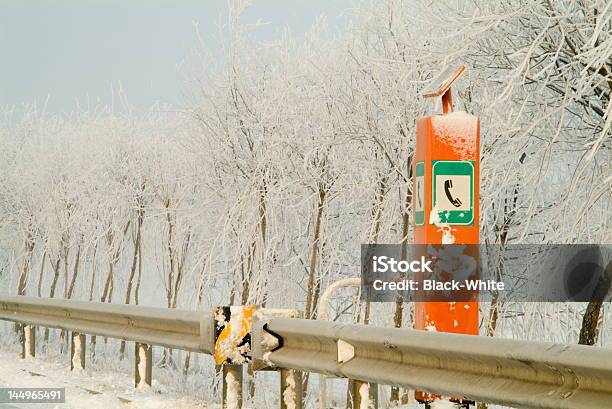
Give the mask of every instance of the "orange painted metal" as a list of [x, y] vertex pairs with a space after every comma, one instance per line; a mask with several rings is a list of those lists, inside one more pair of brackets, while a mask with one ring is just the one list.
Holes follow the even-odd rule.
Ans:
[[[443, 114], [423, 117], [417, 120], [416, 135], [416, 150], [413, 161], [414, 189], [413, 198], [424, 200], [419, 206], [422, 212], [420, 217], [415, 213], [413, 218], [414, 224], [414, 243], [438, 245], [447, 244], [479, 244], [479, 167], [480, 123], [478, 118], [467, 114], [452, 112], [452, 100], [449, 88], [443, 95]], [[436, 161], [452, 161], [469, 162], [473, 164], [473, 193], [472, 197], [473, 217], [471, 222], [460, 225], [447, 224], [439, 221], [437, 217], [438, 210], [434, 209], [433, 202], [434, 191], [433, 168]], [[454, 302], [415, 302], [415, 329], [477, 335], [479, 323], [478, 306], [478, 294], [474, 293], [467, 296], [470, 301]], [[416, 399], [422, 402], [430, 402], [436, 399], [436, 395], [423, 392], [416, 392]], [[421, 182], [425, 186], [420, 188], [422, 198], [417, 197], [419, 188], [416, 181], [418, 163], [420, 167]], [[473, 247], [466, 250], [476, 256], [478, 250]]]
[[[253, 316], [257, 306], [249, 306], [215, 307], [213, 311], [216, 321], [215, 341], [214, 352], [215, 365], [230, 364], [241, 364], [250, 360], [248, 356], [250, 352], [251, 336], [251, 331], [253, 320]], [[231, 315], [235, 313], [239, 315], [238, 319], [234, 319]], [[234, 361], [238, 358], [238, 362]]]

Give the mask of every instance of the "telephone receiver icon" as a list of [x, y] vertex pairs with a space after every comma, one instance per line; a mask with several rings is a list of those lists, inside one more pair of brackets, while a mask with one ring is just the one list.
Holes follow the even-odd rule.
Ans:
[[449, 179], [444, 182], [444, 190], [447, 197], [450, 202], [456, 207], [460, 207], [462, 204], [461, 200], [458, 198], [454, 198], [450, 191], [452, 187], [452, 180]]

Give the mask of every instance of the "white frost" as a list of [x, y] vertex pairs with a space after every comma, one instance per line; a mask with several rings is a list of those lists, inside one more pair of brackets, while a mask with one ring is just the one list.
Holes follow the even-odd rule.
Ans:
[[232, 372], [227, 372], [225, 380], [226, 380], [227, 393], [226, 397], [227, 401], [227, 409], [239, 409], [239, 388], [240, 386], [238, 381]]
[[266, 320], [272, 317], [297, 318], [301, 317], [300, 316], [300, 311], [293, 309], [288, 309], [266, 308], [257, 308], [254, 312], [253, 317], [262, 320]]
[[431, 323], [429, 323], [425, 328], [426, 331], [433, 332], [437, 332], [437, 328], [434, 324], [433, 322]]
[[431, 245], [428, 249], [431, 255], [435, 257], [437, 261], [435, 268], [438, 274], [441, 272], [452, 273], [454, 279], [460, 281], [468, 279], [471, 275], [475, 273], [477, 266], [477, 261], [473, 255], [463, 253], [467, 247], [466, 245], [456, 245], [454, 246], [443, 246], [439, 249]]
[[456, 409], [460, 406], [446, 399], [441, 399], [439, 400], [435, 400], [435, 401], [431, 403], [430, 408], [433, 409]]
[[[66, 395], [67, 399], [65, 403], [55, 405], [49, 404], [31, 405], [33, 409], [41, 408], [74, 409], [190, 409], [218, 408], [214, 405], [207, 405], [202, 402], [202, 398], [191, 393], [187, 393], [183, 390], [161, 384], [135, 392], [134, 387], [133, 369], [123, 368], [114, 365], [108, 369], [99, 368], [95, 371], [84, 371], [76, 375], [66, 371], [66, 363], [70, 365], [69, 361], [65, 361], [63, 356], [44, 354], [38, 359], [32, 359], [24, 360], [17, 357], [15, 348], [8, 351], [3, 347], [0, 351], [0, 387], [6, 387], [20, 385], [26, 385], [33, 388], [66, 388]], [[30, 405], [24, 405], [18, 407], [29, 407]], [[34, 372], [38, 376], [31, 376]]]
[[73, 371], [78, 371], [82, 370], [81, 354], [82, 348], [81, 341], [81, 337], [77, 335], [73, 337], [74, 347], [74, 352], [72, 358], [72, 363]]
[[476, 151], [476, 142], [475, 140], [478, 118], [465, 112], [460, 111], [456, 111], [443, 115], [432, 116], [432, 126], [439, 138], [443, 140], [445, 144], [449, 145], [458, 156], [462, 159], [466, 159], [474, 155]]
[[439, 214], [439, 210], [435, 207], [433, 207], [430, 213], [429, 224], [439, 227], [438, 231], [442, 233], [442, 244], [454, 244], [455, 240], [453, 233], [453, 229], [446, 223], [442, 223]]
[[430, 211], [429, 223], [436, 226], [440, 224], [441, 222], [441, 220], [439, 216], [439, 212], [435, 207]]
[[140, 380], [137, 386], [139, 388], [145, 388], [150, 386], [146, 382], [147, 360], [147, 354], [146, 347], [141, 345], [138, 349], [139, 360], [138, 367], [138, 371], [140, 376]]
[[264, 352], [262, 357], [264, 362], [269, 365], [273, 367], [273, 363], [269, 359], [272, 350], [279, 346], [279, 340], [274, 336], [268, 332], [264, 331], [261, 343], [261, 348]]
[[296, 390], [297, 383], [294, 370], [288, 370], [287, 373], [286, 383], [286, 387], [283, 393], [283, 401], [287, 409], [296, 409], [296, 403], [297, 399]]
[[373, 406], [372, 402], [371, 402], [369, 394], [370, 386], [368, 383], [362, 383], [359, 389], [360, 401], [360, 408], [358, 409], [371, 409]]
[[25, 351], [24, 358], [27, 358], [31, 356], [30, 352], [31, 350], [31, 346], [32, 342], [31, 337], [32, 332], [29, 326], [24, 327], [24, 343]]
[[226, 325], [226, 321], [224, 313], [222, 308], [218, 308], [216, 313], [215, 316], [215, 320], [218, 326], [224, 326]]
[[268, 332], [264, 331], [261, 343], [262, 349], [269, 351], [278, 347], [279, 345], [279, 340], [273, 335]]
[[[219, 349], [222, 356], [229, 360], [234, 364], [243, 364], [246, 360], [245, 355], [250, 349], [250, 344], [246, 343], [240, 346], [238, 346], [242, 341], [242, 335], [241, 337], [244, 315], [244, 309], [240, 306], [230, 306], [231, 316], [228, 324], [231, 330], [229, 336], [219, 343]], [[224, 317], [217, 316], [217, 322], [225, 322]]]
[[441, 226], [442, 234], [442, 244], [454, 244], [455, 242], [455, 238], [453, 234], [452, 235], [452, 230], [453, 229], [448, 226], [443, 226], [442, 228]]

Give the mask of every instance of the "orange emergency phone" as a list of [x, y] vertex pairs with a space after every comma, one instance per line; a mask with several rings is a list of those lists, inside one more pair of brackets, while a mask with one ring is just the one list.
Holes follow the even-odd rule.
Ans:
[[[451, 86], [462, 74], [466, 68], [462, 65], [457, 69], [444, 71], [431, 89], [423, 94], [427, 97], [442, 97], [443, 114], [426, 116], [418, 119], [416, 130], [416, 149], [413, 165], [413, 184], [417, 199], [423, 203], [414, 202], [414, 243], [431, 245], [458, 244], [479, 244], [479, 165], [480, 123], [478, 117], [462, 112], [453, 112]], [[478, 335], [478, 294], [468, 295], [467, 301], [456, 302], [426, 301], [415, 302], [415, 329]], [[434, 394], [418, 391], [414, 394], [416, 399], [427, 406], [441, 397]], [[450, 399], [466, 407], [473, 402], [459, 397]], [[477, 254], [477, 246], [471, 246], [471, 251]]]

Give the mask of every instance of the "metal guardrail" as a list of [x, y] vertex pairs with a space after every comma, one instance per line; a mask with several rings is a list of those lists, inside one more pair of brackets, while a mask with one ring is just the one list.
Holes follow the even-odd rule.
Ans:
[[[152, 384], [152, 345], [214, 355], [218, 322], [212, 312], [194, 311], [115, 304], [20, 296], [16, 297], [0, 296], [0, 319], [17, 322], [21, 331], [22, 357], [36, 356], [36, 327], [39, 326], [70, 331], [70, 369], [74, 370], [85, 367], [86, 349], [85, 334], [114, 338], [135, 342], [135, 387], [141, 387]], [[243, 364], [223, 363], [222, 396], [223, 409], [238, 409], [242, 407], [242, 375], [244, 371]], [[295, 380], [301, 374], [291, 369], [280, 369], [281, 408], [301, 409], [301, 387]], [[261, 309], [261, 316], [295, 316], [297, 312], [288, 310]], [[242, 327], [242, 322], [238, 322], [238, 326]]]
[[[339, 376], [366, 382], [406, 386], [411, 388], [521, 408], [602, 409], [612, 407], [612, 349], [573, 345], [563, 345], [462, 335], [355, 325], [343, 325], [334, 323], [296, 319], [275, 318], [255, 326], [255, 340], [267, 337], [266, 348], [255, 348], [255, 358], [263, 359], [280, 367]], [[270, 335], [276, 337], [276, 342], [270, 342]]]
[[0, 297], [0, 319], [31, 325], [62, 329], [87, 334], [103, 336], [141, 343], [210, 354], [214, 352], [214, 321], [211, 313], [188, 311], [175, 309], [157, 308], [128, 305], [88, 302], [60, 299], [46, 299], [34, 297]]
[[[563, 345], [400, 329], [382, 328], [289, 318], [279, 318], [267, 316], [253, 323], [253, 358], [262, 360], [286, 372], [285, 389], [290, 391], [281, 395], [292, 400], [280, 402], [286, 406], [300, 408], [301, 398], [296, 388], [298, 372], [286, 371], [306, 371], [338, 376], [365, 382], [406, 386], [411, 388], [521, 408], [604, 409], [612, 406], [612, 349], [575, 345]], [[214, 317], [209, 313], [169, 309], [29, 297], [0, 297], [0, 319], [22, 323], [23, 357], [35, 354], [35, 326], [42, 326], [72, 331], [71, 368], [84, 367], [84, 333], [136, 342], [136, 385], [141, 387], [141, 380], [150, 385], [151, 352], [150, 344], [210, 354], [214, 352]], [[225, 408], [239, 408], [230, 405], [224, 400]]]

